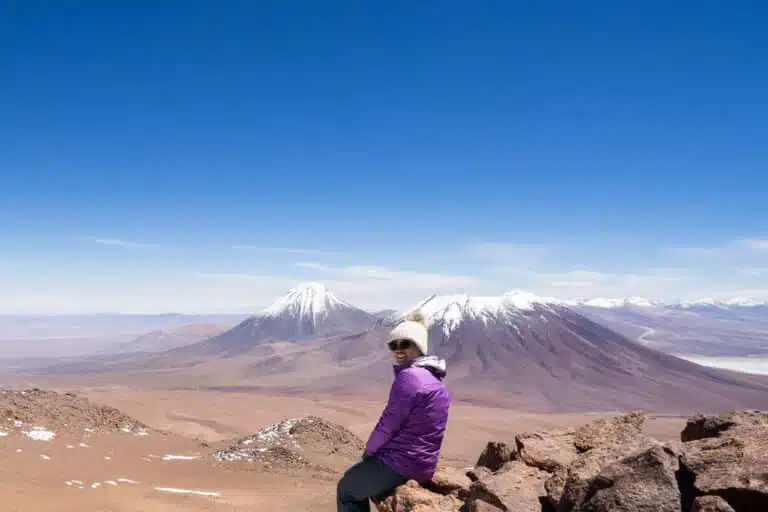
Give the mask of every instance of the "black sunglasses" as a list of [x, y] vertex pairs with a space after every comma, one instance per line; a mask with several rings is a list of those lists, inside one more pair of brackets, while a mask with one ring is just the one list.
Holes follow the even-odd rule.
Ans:
[[401, 350], [405, 350], [414, 345], [410, 340], [393, 340], [388, 343], [388, 348], [392, 351]]

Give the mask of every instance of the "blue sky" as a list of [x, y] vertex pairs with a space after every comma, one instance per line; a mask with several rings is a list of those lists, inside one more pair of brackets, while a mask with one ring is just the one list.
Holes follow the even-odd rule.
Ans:
[[767, 5], [762, 2], [409, 2], [305, 1], [215, 2], [169, 0], [161, 3], [137, 2], [132, 9], [105, 7], [103, 2], [4, 2], [0, 8], [0, 291], [0, 311], [149, 311], [248, 310], [258, 308], [300, 279], [328, 282], [338, 294], [367, 307], [405, 306], [433, 292], [499, 293], [514, 287], [559, 297], [641, 295], [657, 298], [731, 297], [768, 298], [768, 138]]

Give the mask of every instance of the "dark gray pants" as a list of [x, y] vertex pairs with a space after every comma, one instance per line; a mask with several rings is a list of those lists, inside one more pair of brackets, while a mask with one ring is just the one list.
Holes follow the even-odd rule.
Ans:
[[337, 512], [370, 512], [370, 507], [369, 499], [378, 497], [404, 483], [408, 480], [375, 457], [369, 457], [350, 467], [338, 482], [337, 491]]

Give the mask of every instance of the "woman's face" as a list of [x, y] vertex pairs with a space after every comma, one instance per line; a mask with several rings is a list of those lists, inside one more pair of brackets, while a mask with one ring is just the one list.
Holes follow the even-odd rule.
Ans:
[[392, 353], [394, 363], [398, 365], [402, 365], [420, 356], [421, 353], [414, 343], [409, 340], [394, 340], [389, 342], [389, 347]]

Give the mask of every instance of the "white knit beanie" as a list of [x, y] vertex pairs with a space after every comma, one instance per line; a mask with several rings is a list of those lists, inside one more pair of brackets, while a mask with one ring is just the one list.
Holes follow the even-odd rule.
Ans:
[[428, 351], [428, 331], [425, 319], [422, 314], [417, 312], [410, 315], [404, 321], [399, 324], [390, 332], [389, 341], [402, 339], [411, 341], [419, 348], [423, 355], [427, 355]]

